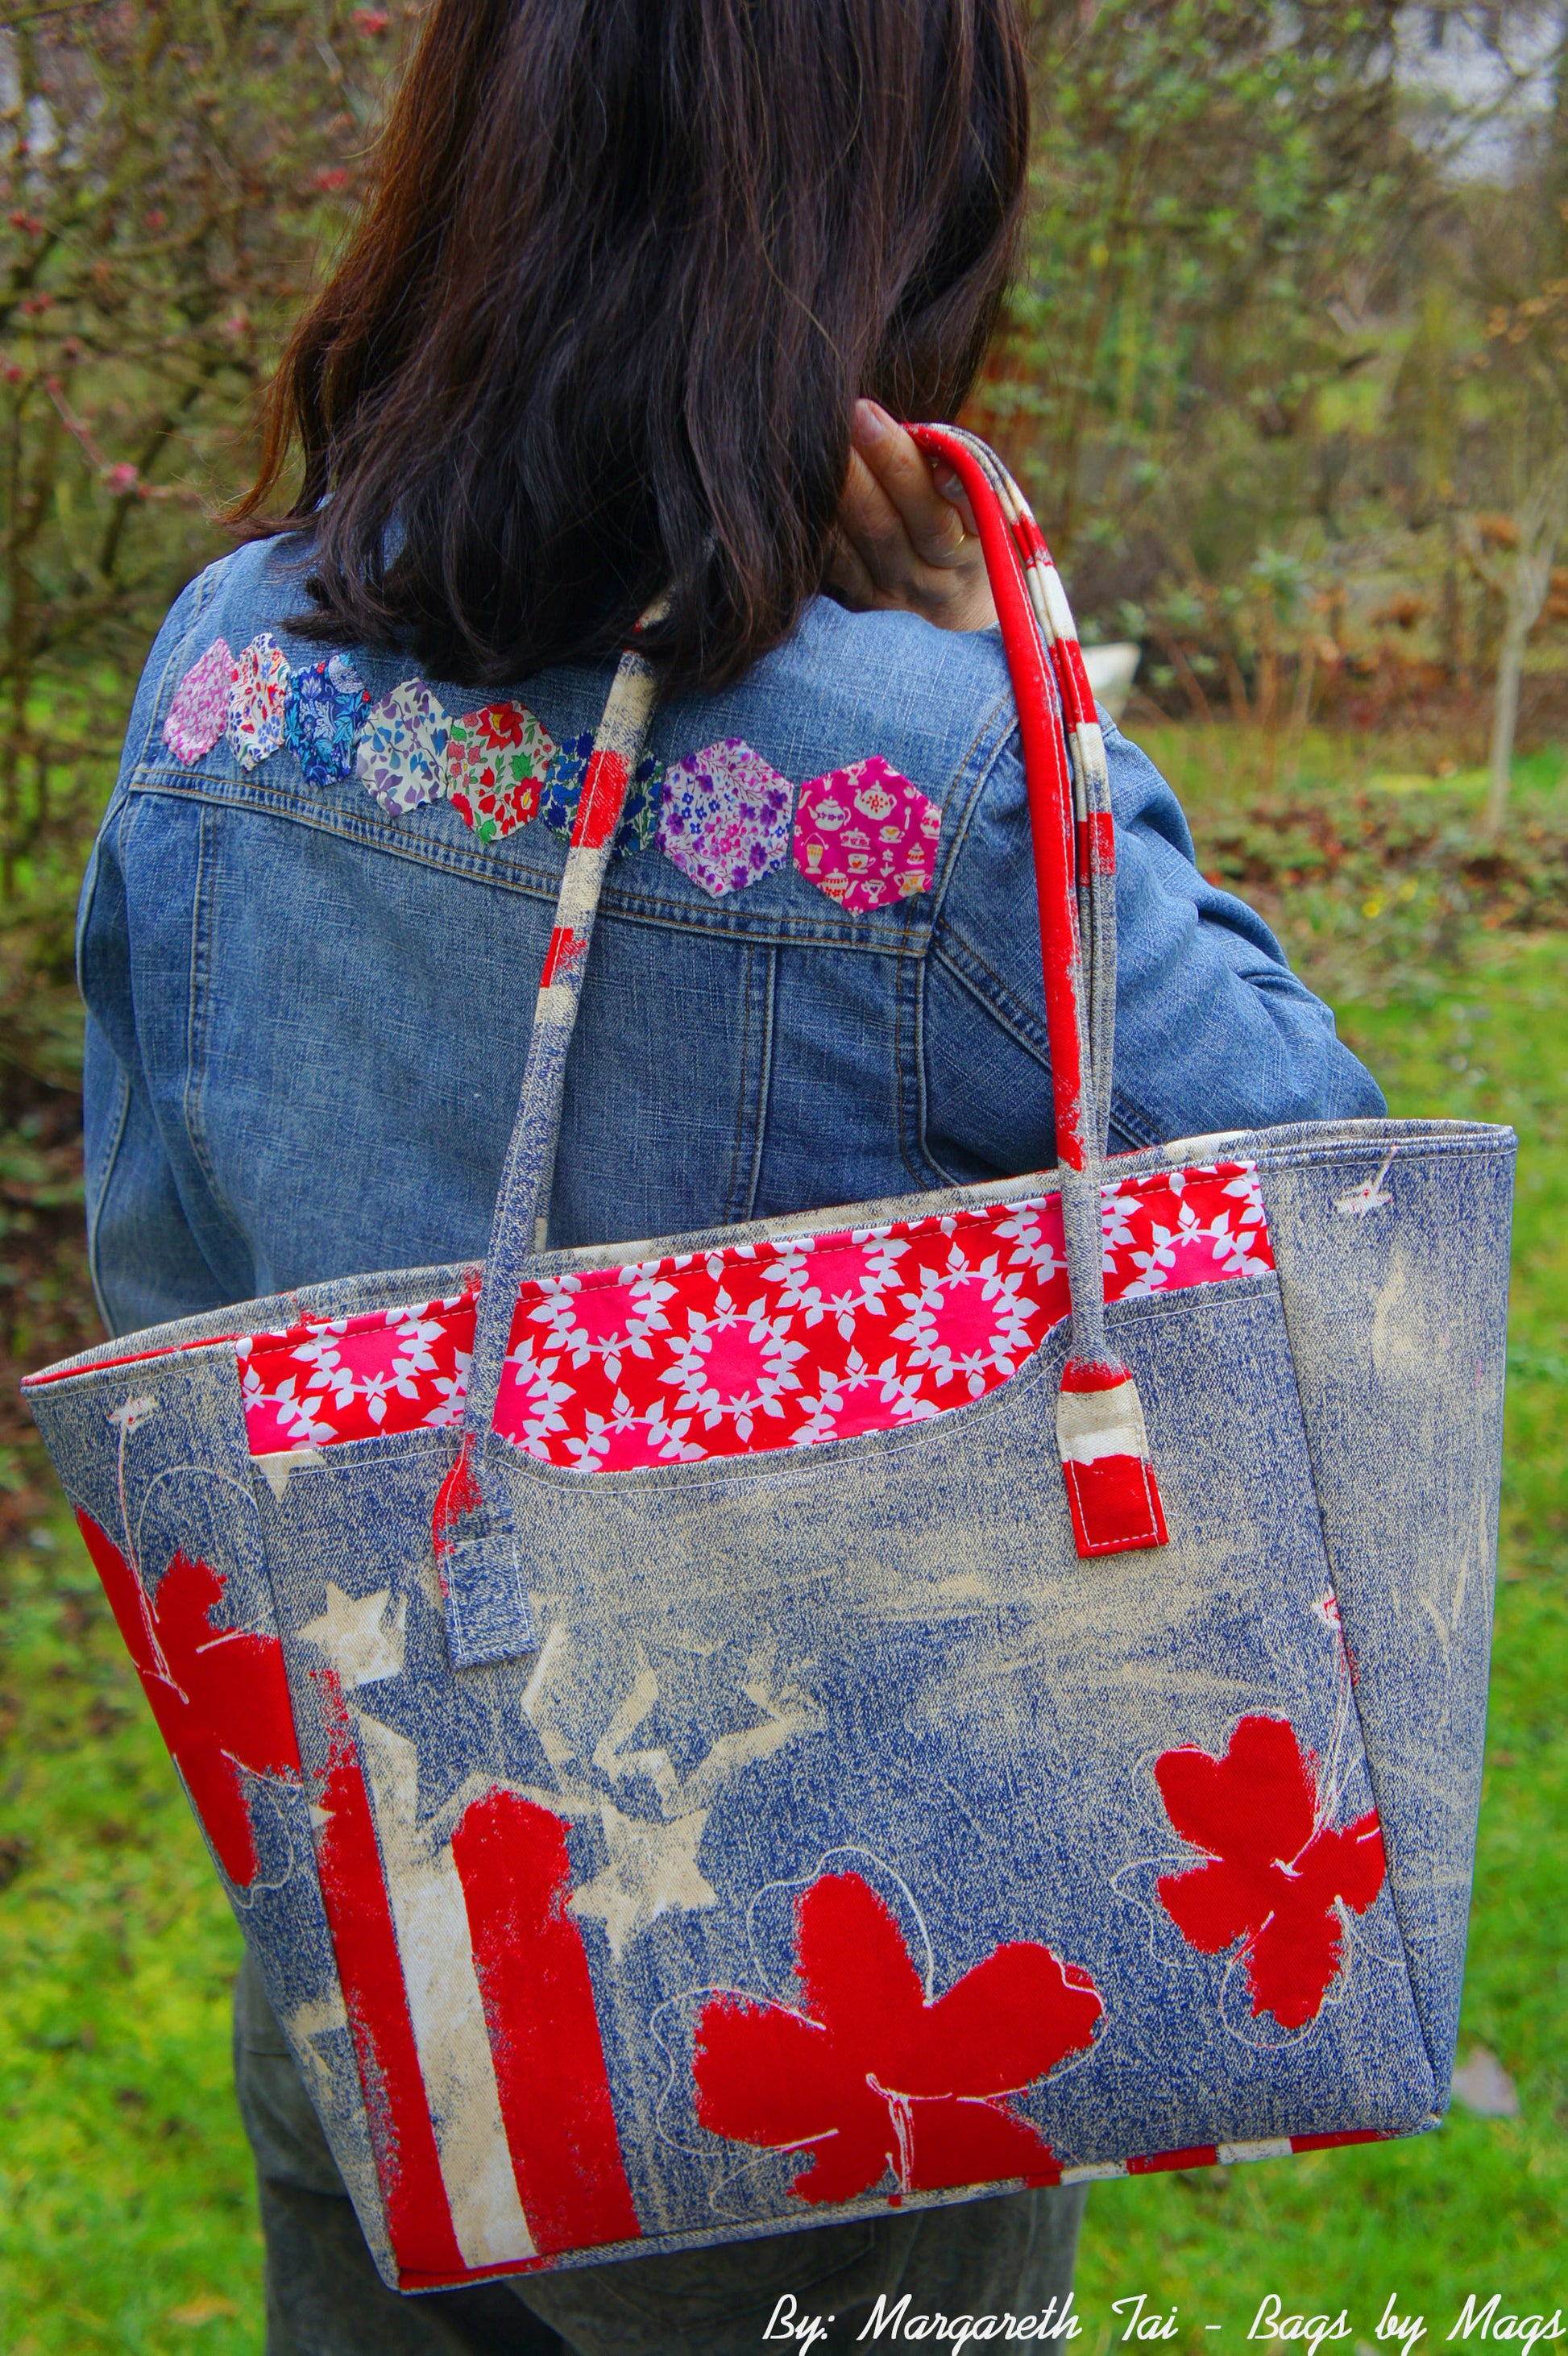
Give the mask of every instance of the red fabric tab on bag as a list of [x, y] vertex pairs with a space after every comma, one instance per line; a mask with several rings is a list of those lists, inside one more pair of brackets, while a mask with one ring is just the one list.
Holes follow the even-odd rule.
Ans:
[[1117, 1552], [1164, 1547], [1168, 1540], [1159, 1493], [1151, 1465], [1134, 1455], [1104, 1456], [1091, 1463], [1066, 1462], [1063, 1470], [1077, 1551], [1084, 1558]]
[[442, 1483], [435, 1500], [432, 1518], [433, 1550], [438, 1564], [454, 1544], [454, 1526], [467, 1515], [477, 1510], [483, 1503], [482, 1494], [472, 1468], [472, 1437], [465, 1437], [456, 1460]]

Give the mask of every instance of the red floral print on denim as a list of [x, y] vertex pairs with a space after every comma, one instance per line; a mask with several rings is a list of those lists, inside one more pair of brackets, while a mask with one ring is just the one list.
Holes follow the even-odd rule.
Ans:
[[[823, 1442], [926, 1419], [980, 1398], [1014, 1376], [1069, 1309], [1058, 1197], [1051, 1195], [846, 1233], [801, 1237], [528, 1282], [521, 1287], [495, 1419], [496, 1430], [543, 1461], [588, 1472]], [[474, 1322], [472, 1296], [242, 1339], [238, 1346], [252, 1452], [261, 1454], [460, 1421]], [[1228, 1162], [1125, 1180], [1104, 1191], [1107, 1301], [1267, 1272], [1273, 1265], [1254, 1170]]]
[[938, 1997], [928, 1989], [888, 1906], [857, 1872], [822, 1875], [796, 1903], [796, 1942], [800, 2008], [733, 1991], [714, 1996], [699, 2014], [694, 2064], [696, 2114], [703, 2127], [726, 2137], [803, 2156], [790, 2190], [813, 2206], [843, 2201], [877, 2189], [890, 2172], [900, 2193], [1022, 2179], [1036, 2185], [1057, 2183], [1061, 2170], [1049, 2147], [1007, 2102], [1090, 2041], [1103, 2005], [1088, 1975], [1032, 1941], [1003, 1944]]
[[1165, 1752], [1155, 1764], [1155, 1779], [1174, 1828], [1207, 1856], [1205, 1862], [1158, 1880], [1158, 1897], [1190, 1944], [1205, 1954], [1217, 1954], [1240, 1941], [1254, 2017], [1268, 2011], [1288, 2031], [1315, 2019], [1341, 1965], [1344, 1928], [1340, 1906], [1359, 1914], [1373, 1904], [1384, 1882], [1385, 1855], [1375, 1809], [1340, 1828], [1327, 1823], [1314, 1758], [1284, 1719], [1251, 1715], [1239, 1720], [1220, 1758], [1192, 1746]]
[[214, 1626], [212, 1617], [222, 1599], [226, 1578], [203, 1562], [177, 1552], [150, 1599], [124, 1554], [90, 1515], [78, 1509], [79, 1526], [162, 1734], [223, 1870], [234, 1885], [249, 1886], [259, 1867], [244, 1773], [298, 1783], [301, 1765], [280, 1641], [274, 1635]]

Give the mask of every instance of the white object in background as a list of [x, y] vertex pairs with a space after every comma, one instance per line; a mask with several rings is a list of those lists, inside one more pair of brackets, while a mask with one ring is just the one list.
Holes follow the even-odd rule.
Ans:
[[1113, 721], [1120, 722], [1140, 662], [1142, 649], [1136, 642], [1115, 642], [1084, 647], [1082, 652], [1090, 684], [1094, 695]]
[[1520, 2104], [1515, 2084], [1496, 2057], [1485, 2048], [1477, 2045], [1453, 2074], [1453, 2095], [1466, 2107], [1482, 2117], [1512, 2117], [1520, 2115]]

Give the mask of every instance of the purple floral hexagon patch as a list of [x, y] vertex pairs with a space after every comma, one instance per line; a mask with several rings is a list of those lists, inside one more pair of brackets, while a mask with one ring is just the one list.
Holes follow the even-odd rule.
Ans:
[[402, 681], [370, 709], [357, 751], [357, 774], [368, 792], [392, 816], [405, 814], [442, 793], [444, 766], [451, 726], [444, 706], [423, 680], [411, 679]]
[[180, 762], [189, 765], [205, 756], [225, 733], [229, 692], [234, 668], [233, 656], [221, 636], [213, 642], [183, 678], [172, 701], [163, 729], [164, 741]]
[[845, 910], [867, 911], [933, 888], [941, 809], [877, 755], [812, 780], [800, 788], [794, 827], [794, 858], [800, 873]]
[[666, 770], [658, 841], [666, 856], [703, 890], [715, 898], [742, 888], [780, 867], [788, 857], [793, 786], [745, 742], [729, 738], [689, 755]]

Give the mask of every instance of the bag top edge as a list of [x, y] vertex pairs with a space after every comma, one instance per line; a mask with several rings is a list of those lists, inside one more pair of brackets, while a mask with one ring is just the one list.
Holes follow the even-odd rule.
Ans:
[[[247, 1334], [285, 1330], [310, 1318], [334, 1318], [474, 1290], [482, 1274], [482, 1260], [349, 1274], [133, 1332], [28, 1373], [20, 1387], [28, 1402], [54, 1385], [177, 1355], [232, 1344]], [[1055, 1168], [963, 1185], [809, 1210], [668, 1237], [580, 1246], [542, 1253], [527, 1264], [531, 1280], [773, 1239], [931, 1217], [1060, 1191]], [[1447, 1151], [1499, 1151], [1518, 1143], [1507, 1126], [1454, 1119], [1380, 1119], [1294, 1124], [1264, 1130], [1233, 1129], [1162, 1142], [1113, 1157], [1104, 1166], [1109, 1178], [1131, 1177], [1220, 1157], [1275, 1167], [1347, 1151], [1372, 1153], [1410, 1142]]]

